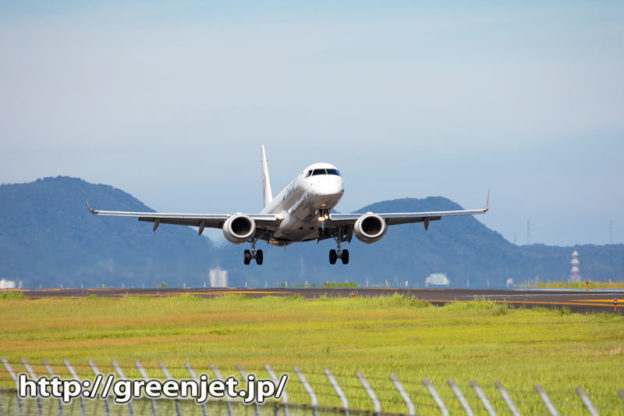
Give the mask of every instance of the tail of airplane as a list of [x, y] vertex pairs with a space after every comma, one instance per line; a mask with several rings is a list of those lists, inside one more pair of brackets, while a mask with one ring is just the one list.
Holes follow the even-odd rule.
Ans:
[[262, 170], [263, 176], [263, 189], [264, 207], [266, 207], [273, 199], [269, 175], [267, 162], [265, 148], [263, 144], [261, 147]]

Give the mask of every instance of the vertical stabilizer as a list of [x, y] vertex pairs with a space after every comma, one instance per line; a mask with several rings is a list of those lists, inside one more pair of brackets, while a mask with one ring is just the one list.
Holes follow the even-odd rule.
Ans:
[[263, 144], [261, 147], [262, 173], [263, 177], [263, 187], [264, 207], [266, 207], [273, 199], [270, 181], [267, 162], [265, 148]]

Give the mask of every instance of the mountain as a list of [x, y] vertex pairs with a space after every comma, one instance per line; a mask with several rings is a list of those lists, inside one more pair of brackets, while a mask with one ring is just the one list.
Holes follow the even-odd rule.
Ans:
[[26, 287], [51, 286], [78, 287], [82, 284], [89, 287], [97, 285], [150, 287], [163, 281], [182, 286], [184, 279], [205, 280], [208, 268], [213, 266], [215, 246], [206, 238], [197, 238], [197, 234], [187, 227], [163, 227], [153, 234], [150, 225], [131, 219], [92, 216], [86, 209], [82, 191], [89, 195], [90, 202], [103, 209], [153, 211], [124, 191], [105, 185], [97, 185], [69, 177], [42, 178], [32, 183], [0, 185], [0, 276], [10, 279], [23, 281]]
[[[503, 287], [508, 277], [518, 282], [538, 277], [542, 280], [565, 280], [569, 274], [571, 252], [576, 249], [580, 254], [582, 276], [596, 280], [621, 279], [624, 274], [624, 245], [559, 247], [539, 245], [516, 246], [485, 226], [474, 217], [450, 217], [431, 223], [427, 232], [420, 223], [390, 227], [385, 237], [375, 244], [365, 245], [355, 238], [348, 246], [351, 256], [350, 265], [328, 265], [328, 250], [335, 247], [334, 241], [290, 245], [284, 248], [258, 244], [265, 252], [265, 262], [263, 266], [241, 264], [244, 245], [216, 245], [190, 228], [163, 224], [153, 233], [150, 225], [128, 218], [98, 217], [91, 215], [85, 207], [82, 192], [87, 194], [92, 205], [100, 209], [152, 211], [149, 207], [121, 190], [105, 185], [95, 185], [76, 178], [58, 177], [41, 179], [31, 183], [0, 185], [0, 277], [23, 281], [25, 287], [99, 287], [103, 284], [108, 286], [149, 287], [165, 281], [171, 286], [202, 286], [208, 279], [209, 270], [217, 265], [228, 271], [230, 285], [270, 286], [345, 280], [361, 283], [403, 285], [406, 280], [410, 287], [424, 287], [425, 277], [434, 272], [446, 273], [454, 287], [489, 287]], [[463, 209], [457, 204], [441, 196], [422, 199], [407, 198], [380, 202], [362, 208], [360, 212], [395, 212]]]

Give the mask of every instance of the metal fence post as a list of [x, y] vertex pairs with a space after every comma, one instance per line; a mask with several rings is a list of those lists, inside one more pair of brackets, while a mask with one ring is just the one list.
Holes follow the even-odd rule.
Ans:
[[[246, 380], [247, 380], [247, 374], [239, 364], [237, 364], [236, 367], [241, 375], [242, 378]], [[259, 416], [260, 411], [259, 408], [259, 404], [256, 402], [254, 402], [254, 416]]]
[[[214, 363], [210, 363], [210, 368], [213, 373], [218, 379], [223, 380], [223, 379], [218, 369]], [[226, 401], [227, 411], [228, 416], [232, 416], [232, 405], [230, 401], [230, 398], [226, 397]]]
[[[31, 378], [33, 380], [36, 382], [37, 378], [33, 371], [31, 367], [25, 358], [21, 358], [21, 362], [28, 374]], [[36, 398], [37, 408], [37, 415], [41, 416], [42, 407], [40, 394], [37, 394]]]
[[[187, 371], [192, 378], [197, 381], [198, 379], [195, 372], [189, 363], [185, 363], [184, 366]], [[206, 416], [206, 403], [204, 402], [201, 403], [202, 412], [202, 416]]]
[[[144, 380], [148, 381], [148, 377], [145, 371], [138, 360], [136, 361], [135, 362], [135, 366]], [[150, 400], [151, 404], [151, 410], [152, 416], [156, 416], [156, 402], [153, 398]]]
[[308, 394], [310, 398], [310, 402], [312, 407], [313, 412], [313, 416], [317, 416], [318, 412], [317, 408], [318, 404], [317, 398], [313, 390], [307, 381], [305, 377], [298, 367], [296, 365], [293, 370], [297, 375], [304, 388]]
[[371, 400], [373, 404], [374, 410], [374, 414], [378, 415], [381, 414], [381, 406], [378, 399], [370, 386], [368, 382], [358, 370], [355, 374], [362, 386]]
[[426, 388], [440, 410], [443, 416], [449, 416], [449, 413], [434, 387], [431, 384], [427, 378], [425, 378], [421, 381]]
[[471, 380], [470, 383], [471, 386], [474, 390], [480, 400], [483, 404], [486, 410], [490, 416], [496, 416], [496, 413], [482, 390], [475, 380]]
[[[70, 364], [68, 360], [64, 360], [64, 363], [67, 368], [74, 379], [80, 382], [80, 380], [75, 372], [73, 368]], [[85, 416], [85, 406], [84, 397], [81, 393], [80, 398], [80, 400], [81, 416]]]
[[559, 416], [559, 415], [546, 393], [544, 391], [539, 384], [535, 384], [534, 388], [538, 394], [549, 412], [551, 416]]
[[[284, 390], [282, 394], [282, 398], [283, 412], [284, 416], [288, 416], [289, 412], [288, 403], [289, 403], [288, 398], [288, 396], [284, 388]], [[269, 364], [265, 364], [265, 369], [276, 385], [279, 382], [277, 377], [276, 376], [276, 375]]]
[[324, 373], [337, 394], [341, 401], [344, 416], [348, 416], [348, 412], [349, 408], [348, 401], [342, 390], [337, 382], [331, 373], [329, 369], [324, 369]]
[[589, 413], [593, 416], [598, 416], [598, 414], [589, 398], [586, 394], [582, 388], [582, 387], [578, 386], [576, 389], [576, 393], [578, 394]]
[[513, 416], [520, 416], [520, 414], [508, 393], [507, 392], [499, 381], [495, 381], [495, 386], [501, 395], [503, 399]]
[[[42, 362], [42, 363], [46, 369], [51, 378], [57, 377], [56, 376], [51, 367], [44, 358]], [[63, 412], [63, 403], [61, 398], [58, 398], [58, 412], [59, 416], [62, 416]]]
[[398, 379], [394, 373], [390, 373], [389, 377], [406, 405], [408, 410], [408, 415], [415, 416], [415, 408], [409, 396]]
[[[102, 397], [102, 398], [104, 402], [105, 416], [109, 416], [110, 412], [108, 398], [108, 396], [104, 396], [106, 397]], [[88, 363], [97, 378], [98, 374], [103, 376], [101, 372], [99, 371], [91, 359], [90, 361], [89, 359]]]
[[[111, 363], [117, 373], [122, 380], [125, 380], [126, 378], [122, 370], [119, 366], [115, 359], [114, 361], [113, 359], [112, 363]], [[133, 416], [133, 401], [131, 397], [128, 403], [128, 408], [129, 416]]]
[[17, 378], [15, 374], [9, 364], [5, 358], [2, 358], [1, 362], [2, 361], [7, 371], [11, 377], [14, 381], [16, 386], [17, 410], [17, 416], [21, 416], [22, 411], [21, 407], [21, 403], [19, 393], [19, 383]]
[[459, 388], [454, 382], [452, 379], [447, 379], [447, 383], [453, 392], [464, 411], [468, 416], [473, 416], [473, 412], [463, 394]]
[[[172, 378], [170, 374], [164, 364], [165, 363], [159, 362], [159, 367], [167, 380], [172, 380]], [[176, 416], [180, 416], [181, 412], [180, 411], [180, 405], [179, 400], [177, 397], [174, 402], [175, 404]]]

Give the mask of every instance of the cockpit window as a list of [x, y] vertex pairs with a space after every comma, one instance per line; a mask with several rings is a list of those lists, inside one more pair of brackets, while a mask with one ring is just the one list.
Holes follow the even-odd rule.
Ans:
[[306, 177], [310, 176], [323, 175], [335, 175], [340, 176], [340, 172], [336, 169], [313, 169], [315, 170], [308, 171], [306, 175]]

